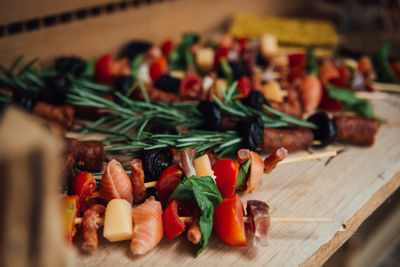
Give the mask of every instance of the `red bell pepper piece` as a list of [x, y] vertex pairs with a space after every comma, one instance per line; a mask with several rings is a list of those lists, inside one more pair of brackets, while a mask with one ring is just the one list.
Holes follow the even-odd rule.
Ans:
[[221, 159], [216, 161], [213, 167], [213, 172], [216, 177], [215, 181], [219, 191], [223, 196], [228, 197], [232, 196], [234, 194], [237, 177], [239, 169], [239, 165], [236, 161], [228, 159]]
[[164, 57], [168, 58], [173, 49], [173, 44], [172, 40], [166, 40], [161, 46], [161, 50], [164, 56]]
[[246, 37], [242, 37], [237, 39], [237, 43], [238, 43], [240, 48], [240, 52], [244, 52], [247, 46], [247, 41]]
[[158, 194], [159, 199], [163, 206], [164, 207], [165, 207], [167, 203], [169, 198], [177, 186], [181, 181], [181, 178], [183, 174], [181, 170], [175, 165], [173, 165], [164, 170], [157, 181], [156, 186]]
[[91, 207], [91, 199], [95, 196], [97, 192], [96, 191], [97, 187], [95, 179], [93, 175], [88, 172], [84, 171], [80, 171], [75, 177], [73, 184], [73, 189], [76, 195], [78, 195], [80, 200], [80, 207], [83, 213], [87, 208]]
[[341, 111], [343, 110], [343, 106], [342, 105], [339, 101], [335, 99], [330, 97], [328, 92], [326, 88], [324, 88], [322, 98], [319, 107], [322, 111], [323, 110], [331, 112]]
[[218, 68], [220, 65], [220, 60], [223, 58], [227, 58], [229, 51], [230, 50], [226, 47], [220, 46], [217, 50], [215, 54], [214, 67]]
[[305, 54], [303, 53], [296, 53], [294, 54], [290, 54], [288, 57], [289, 63], [289, 67], [292, 68], [298, 66], [304, 66], [305, 60]]
[[338, 87], [344, 88], [348, 88], [349, 86], [349, 82], [351, 74], [349, 69], [345, 66], [341, 66], [338, 68], [339, 76], [340, 77], [333, 79], [332, 78], [329, 82], [334, 85]]
[[180, 95], [185, 96], [197, 97], [201, 97], [202, 87], [201, 83], [201, 79], [198, 75], [194, 74], [193, 74], [186, 76], [182, 81], [180, 87]]
[[214, 230], [217, 235], [221, 240], [229, 245], [234, 246], [247, 246], [247, 235], [244, 223], [244, 211], [242, 203], [240, 199], [237, 194], [232, 196], [221, 201], [217, 206], [214, 212], [213, 219]]
[[168, 240], [170, 240], [184, 232], [185, 228], [185, 226], [184, 222], [180, 220], [178, 212], [178, 207], [179, 203], [178, 200], [174, 199], [170, 203], [167, 208], [164, 212], [162, 217], [163, 223], [164, 233], [165, 233]]
[[110, 84], [112, 83], [114, 78], [112, 74], [112, 66], [114, 59], [113, 55], [111, 54], [106, 54], [99, 58], [95, 65], [95, 80], [101, 83]]
[[75, 242], [77, 231], [75, 223], [75, 219], [77, 216], [79, 212], [79, 196], [75, 195], [71, 195], [73, 196], [67, 196], [63, 198], [64, 216], [64, 232], [66, 240], [69, 244], [74, 244]]
[[238, 81], [238, 82], [237, 86], [241, 94], [241, 97], [245, 97], [250, 93], [252, 86], [250, 79], [246, 76], [242, 76]]

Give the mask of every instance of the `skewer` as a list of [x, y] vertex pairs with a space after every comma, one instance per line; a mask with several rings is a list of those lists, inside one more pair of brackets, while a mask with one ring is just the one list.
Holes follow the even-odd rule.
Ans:
[[[311, 160], [328, 157], [333, 157], [337, 155], [337, 151], [335, 150], [332, 151], [317, 153], [311, 155], [301, 156], [297, 157], [287, 158], [282, 161], [278, 163], [278, 165], [282, 164], [286, 164], [305, 161]], [[147, 188], [152, 188], [156, 186], [157, 182], [158, 181], [151, 181], [153, 182], [148, 182], [144, 183], [146, 189]], [[100, 176], [95, 176], [96, 179], [100, 179], [102, 177]], [[317, 142], [321, 142], [316, 140], [312, 143], [316, 142], [317, 145], [318, 143]]]
[[389, 97], [387, 93], [381, 92], [356, 92], [355, 95], [359, 98], [366, 100], [383, 100], [388, 98]]
[[[334, 218], [330, 218], [330, 217], [326, 218], [316, 217], [317, 218], [307, 217], [271, 217], [270, 220], [271, 223], [330, 223], [334, 222]], [[192, 219], [190, 218], [192, 217], [178, 217], [185, 223], [190, 223]], [[96, 218], [95, 223], [101, 225], [105, 224], [104, 223], [104, 218]], [[74, 223], [77, 224], [82, 224], [83, 220], [83, 219], [78, 217], [74, 219]], [[244, 217], [244, 222], [246, 223], [250, 223], [250, 217]]]
[[373, 81], [372, 86], [375, 90], [381, 91], [394, 92], [400, 93], [400, 85], [398, 84], [393, 84], [383, 83], [374, 82]]

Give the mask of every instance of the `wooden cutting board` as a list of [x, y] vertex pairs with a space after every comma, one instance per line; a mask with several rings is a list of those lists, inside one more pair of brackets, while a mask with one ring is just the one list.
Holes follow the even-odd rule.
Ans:
[[[344, 149], [338, 156], [332, 159], [324, 159], [278, 166], [270, 175], [265, 175], [260, 187], [252, 194], [240, 195], [243, 202], [252, 199], [265, 200], [270, 205], [272, 215], [278, 216], [319, 217], [334, 217], [337, 222], [329, 224], [271, 224], [269, 236], [269, 245], [265, 247], [255, 247], [251, 245], [243, 248], [231, 247], [225, 244], [214, 235], [209, 245], [200, 256], [195, 257], [196, 247], [187, 241], [185, 235], [169, 242], [165, 237], [158, 246], [146, 255], [134, 256], [130, 253], [130, 241], [111, 243], [101, 238], [98, 250], [91, 255], [81, 254], [76, 260], [76, 266], [135, 266], [139, 265], [154, 266], [232, 266], [294, 266], [302, 264], [306, 266], [322, 265], [354, 232], [365, 219], [399, 187], [400, 183], [400, 96], [392, 95], [384, 101], [380, 100], [373, 103], [376, 114], [387, 121], [380, 129], [375, 144], [372, 148], [368, 148], [337, 144], [331, 145], [323, 150]], [[309, 153], [304, 151], [290, 154], [289, 157]]]

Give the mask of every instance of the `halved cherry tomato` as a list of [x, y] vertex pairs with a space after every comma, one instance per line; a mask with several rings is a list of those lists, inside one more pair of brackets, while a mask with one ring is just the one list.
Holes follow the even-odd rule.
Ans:
[[240, 52], [244, 52], [247, 46], [247, 39], [246, 37], [242, 37], [237, 39], [237, 43], [238, 43], [240, 48]]
[[214, 230], [219, 238], [223, 241], [229, 245], [234, 246], [247, 246], [247, 236], [244, 223], [244, 211], [242, 203], [238, 195], [236, 194], [232, 196], [221, 201], [217, 206], [214, 212], [213, 219]]
[[178, 204], [179, 204], [178, 200], [175, 199], [171, 201], [166, 210], [164, 211], [162, 219], [163, 221], [163, 225], [164, 233], [165, 233], [168, 240], [170, 240], [184, 232], [185, 228], [185, 224], [180, 220], [178, 212]]
[[167, 62], [165, 58], [160, 58], [156, 60], [151, 64], [149, 69], [150, 75], [153, 81], [156, 81], [160, 76], [168, 71], [168, 66]]
[[215, 181], [219, 191], [223, 196], [228, 197], [232, 196], [234, 194], [235, 190], [236, 181], [239, 169], [239, 165], [236, 161], [228, 159], [221, 159], [216, 161], [213, 167], [213, 172], [216, 177]]
[[342, 105], [339, 101], [335, 99], [330, 97], [326, 88], [324, 88], [322, 98], [319, 107], [322, 110], [333, 112], [340, 111], [344, 110]]
[[171, 53], [173, 48], [173, 44], [172, 40], [167, 40], [161, 45], [161, 49], [163, 54], [167, 59], [169, 57], [170, 53]]
[[194, 74], [193, 74], [186, 76], [182, 81], [180, 87], [180, 94], [182, 95], [194, 97], [201, 97], [202, 88], [201, 79], [198, 75]]
[[292, 68], [296, 66], [304, 66], [305, 58], [305, 54], [303, 53], [296, 53], [294, 54], [290, 54], [288, 57], [289, 63], [289, 67]]
[[223, 58], [227, 58], [229, 51], [230, 50], [226, 47], [220, 46], [217, 50], [215, 54], [214, 65], [216, 68], [219, 67], [220, 63], [220, 60]]
[[96, 63], [95, 68], [95, 80], [102, 83], [110, 84], [113, 82], [112, 67], [112, 63], [114, 60], [114, 58], [112, 54], [106, 54], [101, 57], [100, 57]]
[[69, 244], [74, 244], [75, 242], [77, 231], [75, 224], [75, 219], [77, 216], [79, 212], [79, 196], [75, 195], [71, 195], [73, 196], [67, 196], [63, 198], [64, 216], [64, 232], [66, 240]]
[[241, 94], [241, 97], [245, 97], [250, 93], [252, 86], [250, 79], [246, 76], [242, 76], [238, 81], [238, 82], [237, 86]]
[[163, 206], [165, 207], [167, 203], [169, 198], [179, 183], [180, 183], [182, 175], [182, 170], [177, 167], [179, 166], [173, 165], [164, 170], [157, 181], [156, 186], [158, 194], [159, 199]]
[[90, 201], [95, 194], [96, 192], [96, 183], [95, 179], [93, 175], [85, 171], [80, 171], [75, 177], [73, 184], [73, 189], [76, 195], [78, 195], [80, 200], [80, 206], [83, 213], [87, 208], [91, 207], [91, 201]]

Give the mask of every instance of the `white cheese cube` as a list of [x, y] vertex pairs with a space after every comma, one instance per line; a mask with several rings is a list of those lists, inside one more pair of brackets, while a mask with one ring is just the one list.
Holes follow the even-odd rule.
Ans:
[[127, 201], [123, 199], [112, 199], [108, 204], [106, 208], [103, 236], [111, 242], [113, 242], [131, 239], [132, 235], [132, 208], [131, 204]]
[[197, 176], [200, 177], [205, 176], [209, 176], [215, 179], [215, 177], [212, 169], [210, 160], [207, 154], [202, 155], [202, 156], [195, 159], [194, 160], [194, 165], [196, 173]]

